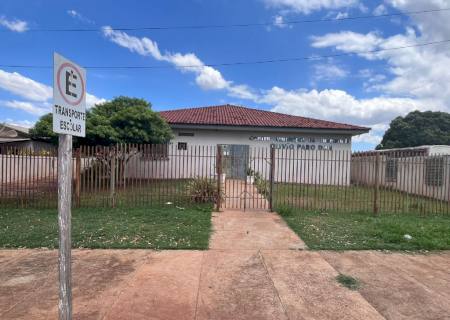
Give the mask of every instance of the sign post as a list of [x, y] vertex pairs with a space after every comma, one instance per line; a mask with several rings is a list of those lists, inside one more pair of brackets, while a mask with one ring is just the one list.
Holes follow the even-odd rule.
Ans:
[[60, 320], [72, 320], [71, 264], [71, 208], [72, 186], [72, 135], [83, 137], [85, 136], [86, 98], [86, 74], [85, 70], [77, 65], [54, 52], [54, 76], [53, 97], [54, 101], [53, 112], [53, 131], [59, 134], [58, 161], [58, 216], [59, 238], [59, 302], [58, 307]]

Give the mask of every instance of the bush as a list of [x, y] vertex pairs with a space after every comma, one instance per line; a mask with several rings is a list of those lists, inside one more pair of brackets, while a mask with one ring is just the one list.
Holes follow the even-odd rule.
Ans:
[[269, 181], [264, 179], [263, 178], [259, 172], [254, 172], [254, 183], [259, 193], [265, 197], [269, 196], [270, 190]]
[[281, 205], [276, 208], [276, 212], [282, 216], [284, 217], [288, 217], [294, 215], [295, 211], [291, 206], [283, 205]]
[[198, 177], [190, 181], [187, 185], [187, 192], [193, 202], [198, 203], [205, 203], [217, 201], [216, 200], [218, 196], [217, 187], [216, 181], [205, 178]]

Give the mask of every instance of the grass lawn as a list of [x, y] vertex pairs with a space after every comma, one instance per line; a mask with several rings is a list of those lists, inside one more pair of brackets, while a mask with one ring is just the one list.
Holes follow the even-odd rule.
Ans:
[[[318, 210], [322, 210], [344, 212], [372, 211], [374, 202], [374, 192], [373, 188], [353, 185], [349, 186], [328, 186], [287, 183], [278, 183], [274, 185], [274, 207], [285, 206], [300, 208], [307, 211]], [[380, 188], [379, 193], [378, 202], [379, 212], [392, 213], [419, 213], [423, 214], [434, 213], [450, 214], [450, 206], [448, 202], [405, 193], [385, 188]]]
[[[187, 186], [192, 179], [161, 180], [147, 179], [146, 180], [130, 179], [125, 186], [123, 182], [115, 188], [115, 203], [119, 206], [153, 206], [161, 205], [167, 202], [172, 202], [178, 204], [185, 204], [189, 203], [191, 199], [187, 191]], [[5, 190], [9, 189], [13, 190], [4, 195], [1, 195], [0, 210], [3, 208], [31, 207], [36, 208], [53, 208], [57, 206], [57, 188], [56, 181], [54, 181], [46, 187], [41, 185], [37, 188], [33, 189], [29, 189], [18, 187], [14, 191], [9, 185], [3, 186]], [[94, 207], [109, 206], [111, 201], [110, 197], [109, 180], [100, 180], [95, 184], [92, 182], [83, 182], [82, 191], [80, 195], [80, 207]]]
[[[327, 213], [307, 212], [287, 207], [282, 207], [277, 210], [287, 223], [305, 242], [310, 249], [319, 250], [359, 250], [372, 249], [395, 250], [450, 250], [450, 216], [433, 216], [421, 217], [413, 214], [393, 215], [384, 214], [376, 217], [368, 213], [353, 213], [331, 212]], [[411, 235], [411, 240], [405, 239], [404, 235]]]
[[[128, 208], [88, 208], [72, 209], [72, 243], [74, 248], [141, 248], [164, 249], [207, 249], [211, 227], [211, 217], [212, 205], [201, 205], [194, 207], [178, 208], [174, 205], [161, 205], [163, 206]], [[0, 247], [7, 248], [16, 248], [20, 247], [33, 248], [58, 248], [58, 238], [57, 215], [56, 209], [0, 209]]]

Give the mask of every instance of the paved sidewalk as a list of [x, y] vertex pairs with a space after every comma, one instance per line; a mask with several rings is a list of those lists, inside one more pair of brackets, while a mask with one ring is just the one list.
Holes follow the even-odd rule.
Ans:
[[245, 211], [247, 212], [228, 210], [218, 213], [213, 213], [212, 221], [213, 227], [213, 233], [210, 240], [210, 249], [238, 250], [247, 249], [257, 250], [262, 249], [273, 250], [306, 249], [304, 242], [289, 228], [281, 217], [277, 214], [264, 211]]
[[[257, 319], [382, 319], [379, 313], [357, 292], [341, 287], [335, 280], [337, 273], [318, 253], [299, 250], [305, 245], [284, 223], [277, 215], [260, 212], [226, 212], [215, 214], [213, 219], [214, 231], [211, 241], [211, 249], [207, 251], [167, 251], [157, 252], [149, 250], [74, 250], [73, 277], [74, 319], [215, 319]], [[45, 250], [0, 250], [0, 319], [57, 319], [57, 252]]]

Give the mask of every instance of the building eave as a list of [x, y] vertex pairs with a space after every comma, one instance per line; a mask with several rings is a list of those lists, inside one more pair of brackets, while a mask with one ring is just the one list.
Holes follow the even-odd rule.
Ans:
[[187, 124], [183, 124], [179, 123], [175, 124], [168, 124], [173, 129], [203, 130], [224, 131], [242, 131], [265, 132], [275, 132], [298, 133], [305, 133], [338, 134], [349, 135], [353, 136], [363, 134], [369, 132], [370, 128], [347, 129], [327, 128], [315, 128], [281, 127], [275, 127], [253, 126], [242, 126], [220, 125]]

